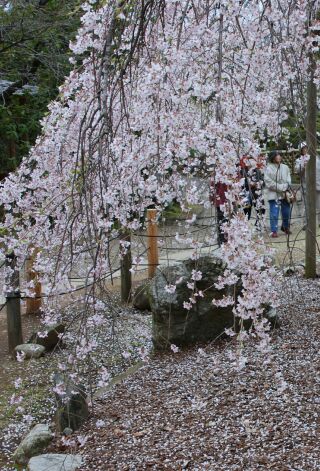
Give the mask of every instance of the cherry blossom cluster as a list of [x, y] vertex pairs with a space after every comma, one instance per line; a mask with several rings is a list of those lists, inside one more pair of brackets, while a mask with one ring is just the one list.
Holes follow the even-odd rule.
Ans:
[[[262, 240], [257, 241], [241, 212], [230, 214], [230, 207], [237, 208], [243, 183], [238, 176], [238, 161], [244, 154], [256, 157], [260, 154], [259, 139], [265, 132], [276, 137], [286, 113], [285, 101], [292, 95], [299, 101], [308, 78], [309, 54], [315, 44], [309, 39], [319, 26], [315, 21], [310, 28], [310, 18], [317, 9], [317, 4], [304, 0], [241, 2], [234, 0], [211, 1], [199, 0], [152, 0], [145, 2], [123, 2], [116, 0], [100, 3], [92, 0], [83, 4], [84, 16], [76, 39], [71, 45], [74, 68], [61, 87], [59, 98], [50, 104], [48, 114], [42, 121], [42, 133], [16, 173], [10, 175], [1, 186], [0, 201], [6, 212], [1, 239], [6, 251], [14, 251], [21, 266], [27, 255], [35, 251], [35, 266], [47, 296], [46, 310], [52, 314], [59, 311], [61, 293], [72, 290], [68, 276], [75, 266], [80, 275], [89, 280], [85, 299], [96, 296], [94, 286], [119, 267], [109, 255], [118, 246], [122, 231], [137, 231], [145, 226], [145, 209], [153, 204], [159, 214], [174, 200], [187, 209], [195, 205], [209, 205], [199, 193], [194, 177], [199, 175], [228, 185], [226, 211], [230, 217], [225, 229], [229, 239], [221, 251], [228, 268], [224, 285], [230, 278], [230, 270], [237, 271], [242, 279], [243, 292], [235, 304], [235, 314], [242, 318], [261, 319], [261, 305], [274, 297], [274, 271], [264, 255], [266, 249]], [[130, 244], [124, 241], [120, 246], [119, 257], [123, 256]], [[85, 354], [89, 346], [80, 342], [79, 349]], [[200, 279], [201, 273], [195, 271], [192, 282]], [[186, 223], [187, 229], [196, 218], [192, 215]], [[176, 287], [169, 285], [167, 289], [171, 294]], [[195, 258], [200, 247], [195, 247]], [[186, 299], [186, 310], [191, 303]]]

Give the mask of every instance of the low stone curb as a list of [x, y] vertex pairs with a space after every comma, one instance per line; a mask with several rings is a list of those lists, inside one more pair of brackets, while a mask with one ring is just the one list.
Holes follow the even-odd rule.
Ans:
[[141, 361], [142, 362], [138, 362], [130, 367], [128, 369], [112, 378], [108, 385], [100, 388], [94, 393], [93, 398], [96, 399], [103, 397], [103, 395], [111, 390], [116, 384], [120, 383], [127, 378], [131, 376], [141, 369], [144, 365], [145, 364]]

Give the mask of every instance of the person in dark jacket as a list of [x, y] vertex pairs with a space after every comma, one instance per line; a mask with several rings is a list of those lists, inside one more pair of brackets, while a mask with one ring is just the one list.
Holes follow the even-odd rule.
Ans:
[[239, 169], [240, 167], [239, 174], [239, 178], [243, 178], [244, 180], [242, 191], [240, 194], [241, 198], [241, 203], [240, 201], [241, 208], [246, 216], [250, 221], [252, 211], [253, 199], [249, 175], [249, 159], [247, 156], [243, 156], [240, 160]]
[[227, 219], [221, 207], [223, 205], [227, 202], [226, 195], [228, 188], [226, 184], [218, 182], [216, 184], [213, 179], [211, 183], [211, 195], [210, 199], [216, 208], [217, 220], [217, 237], [219, 246], [220, 246], [227, 241], [227, 237], [224, 233], [222, 227], [223, 223], [227, 222]]
[[264, 185], [261, 163], [258, 161], [254, 166], [250, 165], [251, 159], [247, 156], [245, 156], [240, 159], [240, 176], [244, 178], [243, 195], [242, 207], [244, 212], [250, 221], [252, 211], [252, 207], [254, 207], [256, 211], [256, 220], [255, 225], [259, 231], [261, 229], [262, 223], [265, 213], [264, 202], [262, 198], [262, 189]]

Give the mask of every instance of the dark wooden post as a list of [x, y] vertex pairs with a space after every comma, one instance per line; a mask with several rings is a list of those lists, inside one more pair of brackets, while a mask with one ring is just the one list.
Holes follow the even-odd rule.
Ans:
[[9, 287], [6, 296], [7, 321], [8, 337], [8, 345], [9, 353], [13, 353], [15, 347], [23, 343], [22, 331], [21, 316], [20, 296], [19, 283], [19, 272], [16, 268], [16, 259], [13, 253], [6, 256], [6, 263], [7, 267], [13, 270], [8, 277], [8, 283]]
[[155, 275], [156, 269], [159, 264], [158, 243], [157, 245], [158, 239], [157, 241], [158, 235], [158, 228], [156, 220], [157, 213], [157, 209], [147, 209], [147, 220], [148, 224], [147, 228], [148, 238], [148, 278], [150, 279]]
[[132, 265], [131, 242], [131, 236], [129, 232], [123, 232], [121, 236], [121, 240], [126, 243], [131, 243], [126, 249], [126, 253], [122, 256], [121, 261], [121, 298], [122, 302], [128, 303], [131, 299], [132, 289], [132, 276], [131, 271]]

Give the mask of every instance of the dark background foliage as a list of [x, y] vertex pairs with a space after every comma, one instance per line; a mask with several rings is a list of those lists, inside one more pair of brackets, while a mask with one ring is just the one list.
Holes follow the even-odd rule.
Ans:
[[57, 96], [59, 87], [71, 68], [68, 49], [69, 43], [75, 36], [80, 23], [81, 12], [81, 0], [14, 0], [12, 1], [0, 1], [0, 173], [4, 174], [16, 168], [19, 163], [34, 142], [40, 130], [39, 121], [47, 111], [47, 104]]

